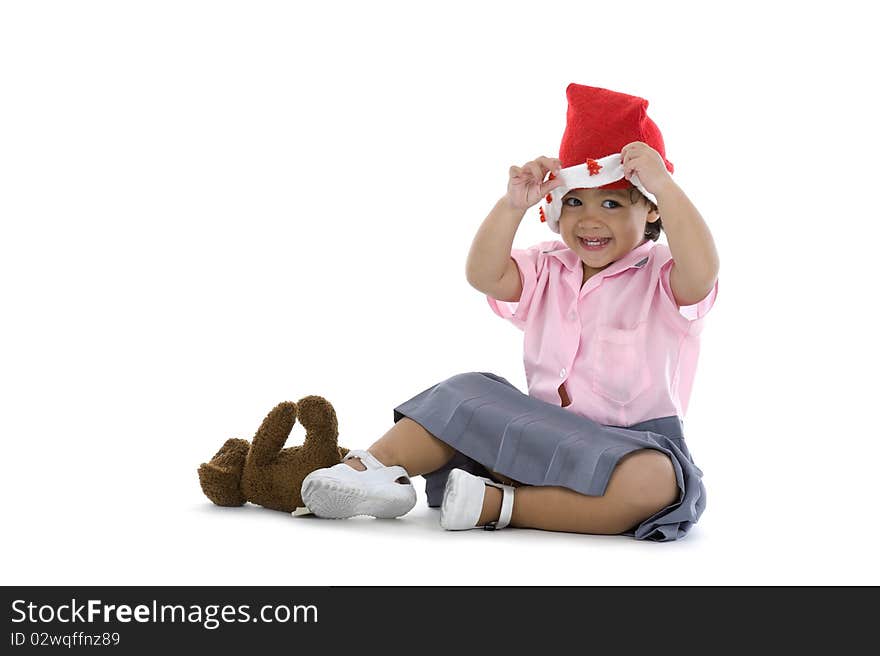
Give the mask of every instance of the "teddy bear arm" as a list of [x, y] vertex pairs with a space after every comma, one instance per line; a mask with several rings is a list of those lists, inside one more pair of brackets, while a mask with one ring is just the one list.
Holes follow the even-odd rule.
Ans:
[[293, 402], [283, 402], [274, 407], [263, 420], [253, 439], [253, 445], [247, 461], [247, 466], [264, 466], [270, 464], [275, 458], [283, 447], [296, 421], [297, 409]]

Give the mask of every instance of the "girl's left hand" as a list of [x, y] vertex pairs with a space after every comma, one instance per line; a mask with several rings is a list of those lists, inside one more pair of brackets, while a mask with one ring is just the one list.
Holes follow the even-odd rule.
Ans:
[[621, 149], [622, 163], [624, 167], [625, 179], [630, 180], [630, 176], [634, 173], [638, 176], [640, 182], [645, 189], [656, 197], [660, 191], [674, 181], [666, 168], [663, 158], [657, 151], [644, 142], [636, 141], [628, 144]]

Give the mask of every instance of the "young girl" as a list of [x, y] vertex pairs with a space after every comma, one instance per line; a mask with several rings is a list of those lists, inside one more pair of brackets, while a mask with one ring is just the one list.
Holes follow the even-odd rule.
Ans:
[[[646, 113], [647, 100], [605, 89], [573, 84], [567, 86], [568, 114], [558, 160], [542, 156], [510, 171], [508, 188], [478, 230], [467, 260], [467, 280], [486, 296], [492, 310], [524, 331], [524, 358], [528, 396], [496, 374], [475, 372], [456, 375], [422, 392], [394, 409], [394, 426], [366, 451], [351, 451], [343, 463], [311, 473], [303, 482], [302, 498], [317, 517], [397, 517], [412, 509], [417, 499], [410, 476], [424, 475], [429, 507], [441, 506], [440, 525], [446, 529], [522, 527], [594, 534], [623, 534], [661, 542], [683, 537], [704, 511], [706, 492], [685, 442], [682, 427], [695, 373], [703, 317], [715, 302], [719, 261], [710, 231], [681, 188], [672, 180], [661, 133]], [[540, 217], [563, 240], [543, 242], [524, 250], [512, 249], [513, 237], [528, 208], [541, 201]], [[661, 229], [667, 233], [669, 247], [657, 242]]]

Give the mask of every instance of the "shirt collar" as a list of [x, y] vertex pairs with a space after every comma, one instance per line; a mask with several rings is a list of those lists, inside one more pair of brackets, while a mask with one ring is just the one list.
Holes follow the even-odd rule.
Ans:
[[[656, 242], [649, 239], [647, 241], [634, 249], [618, 260], [612, 263], [606, 268], [599, 272], [602, 277], [613, 275], [629, 268], [643, 268], [649, 260], [649, 256]], [[544, 251], [545, 254], [550, 255], [558, 259], [571, 271], [582, 271], [582, 263], [578, 255], [562, 242], [557, 242], [561, 247]]]

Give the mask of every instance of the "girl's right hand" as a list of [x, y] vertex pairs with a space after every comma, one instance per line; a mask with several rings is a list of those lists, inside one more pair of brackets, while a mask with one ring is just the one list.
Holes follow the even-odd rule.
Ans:
[[[542, 156], [523, 165], [523, 167], [511, 166], [509, 170], [509, 177], [508, 189], [506, 197], [512, 208], [524, 211], [531, 207], [538, 202], [549, 192], [562, 184], [562, 180], [558, 177], [561, 169], [561, 163], [559, 159]], [[556, 177], [552, 180], [544, 181], [545, 176], [551, 171]]]

